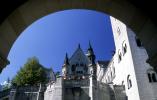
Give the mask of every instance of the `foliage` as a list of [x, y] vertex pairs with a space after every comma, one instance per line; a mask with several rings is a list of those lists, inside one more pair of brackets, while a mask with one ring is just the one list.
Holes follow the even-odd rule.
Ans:
[[60, 76], [60, 72], [58, 70], [55, 74], [56, 77], [59, 77]]
[[34, 58], [29, 58], [28, 60], [24, 65], [13, 79], [12, 82], [13, 85], [21, 86], [26, 85], [36, 85], [40, 83], [44, 83], [46, 80], [46, 73], [44, 69], [45, 69], [39, 62], [39, 60], [37, 58], [33, 57]]

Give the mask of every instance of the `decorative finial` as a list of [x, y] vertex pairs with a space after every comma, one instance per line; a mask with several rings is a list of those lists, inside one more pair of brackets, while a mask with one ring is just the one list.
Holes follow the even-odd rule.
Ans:
[[78, 48], [82, 48], [80, 46], [80, 42], [78, 45]]
[[64, 59], [64, 64], [67, 65], [69, 64], [68, 54], [66, 52], [65, 61]]
[[66, 58], [68, 58], [68, 55], [66, 51]]
[[90, 40], [89, 41], [89, 48], [92, 48]]

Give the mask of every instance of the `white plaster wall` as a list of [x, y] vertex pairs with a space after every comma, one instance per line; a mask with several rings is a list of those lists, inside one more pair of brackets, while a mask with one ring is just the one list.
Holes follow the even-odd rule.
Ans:
[[132, 30], [128, 28], [127, 31], [128, 31], [129, 41], [131, 41], [130, 43], [132, 55], [133, 56], [134, 66], [137, 79], [138, 86], [140, 98], [142, 100], [155, 100], [157, 99], [156, 94], [155, 96], [153, 92], [154, 88], [152, 88], [152, 86], [153, 84], [157, 84], [157, 83], [151, 83], [149, 82], [147, 74], [147, 70], [152, 67], [147, 63], [146, 62], [147, 58], [148, 60], [148, 56], [146, 50], [142, 47], [138, 47], [136, 44], [135, 39], [135, 35], [133, 31], [130, 31]]
[[[133, 60], [132, 56], [129, 42], [127, 33], [126, 26], [118, 20], [112, 17], [110, 17], [111, 21], [111, 23], [113, 31], [114, 40], [116, 49], [115, 51], [115, 55], [113, 56], [113, 60], [115, 68], [115, 74], [116, 76], [114, 80], [113, 81], [114, 84], [121, 85], [122, 83], [122, 81], [124, 81], [125, 89], [126, 89], [126, 93], [128, 97], [128, 100], [140, 100], [138, 88], [136, 78], [134, 66]], [[127, 51], [125, 55], [123, 57], [122, 50], [122, 43], [124, 42], [124, 40], [127, 46]], [[129, 89], [128, 90], [127, 81], [127, 77], [129, 74], [132, 82], [132, 87]], [[118, 60], [118, 51], [120, 51], [122, 55], [122, 59], [119, 63]], [[117, 29], [119, 27], [121, 32], [118, 36]]]
[[100, 81], [101, 83], [103, 76], [104, 72], [104, 68], [100, 67], [102, 66], [97, 63], [96, 65], [97, 69], [97, 81]]
[[[128, 95], [128, 100], [156, 100], [157, 98], [156, 93], [157, 91], [155, 87], [157, 83], [149, 83], [149, 81], [147, 75], [147, 70], [152, 67], [150, 65], [146, 63], [146, 61], [148, 58], [148, 56], [146, 50], [142, 47], [138, 47], [136, 43], [135, 36], [134, 32], [130, 29], [128, 28], [122, 23], [118, 20], [112, 17], [110, 17], [112, 26], [114, 39], [116, 48], [116, 52], [113, 58], [114, 60], [116, 76], [114, 80], [113, 79], [114, 84], [121, 84], [122, 81], [124, 81], [127, 97]], [[127, 46], [127, 51], [125, 55], [123, 57], [123, 53], [122, 55], [122, 59], [119, 63], [118, 60], [118, 54], [119, 50], [122, 54], [122, 47], [122, 43], [124, 42], [124, 40]], [[132, 87], [129, 89], [128, 90], [127, 83], [127, 75], [130, 75], [131, 77], [132, 83]], [[117, 30], [118, 26], [120, 28], [121, 32], [122, 33], [118, 35]]]

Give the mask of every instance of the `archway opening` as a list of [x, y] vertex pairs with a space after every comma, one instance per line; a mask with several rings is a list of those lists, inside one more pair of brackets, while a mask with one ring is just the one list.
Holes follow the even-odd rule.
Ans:
[[25, 63], [27, 59], [34, 56], [38, 57], [42, 64], [48, 68], [52, 67], [56, 73], [56, 71], [61, 71], [61, 67], [63, 63], [64, 59], [64, 56], [67, 51], [70, 57], [75, 50], [79, 42], [85, 54], [87, 52], [89, 41], [90, 41], [94, 49], [96, 55], [96, 59], [99, 60], [108, 60], [112, 58], [112, 54], [115, 48], [113, 38], [112, 31], [110, 23], [110, 19], [109, 16], [101, 12], [99, 12], [92, 10], [78, 9], [74, 9], [72, 10], [67, 10], [56, 12], [41, 18], [33, 23], [28, 27], [24, 30], [15, 42], [9, 53], [8, 58], [10, 62], [10, 64], [5, 68], [1, 74], [1, 82], [7, 80], [9, 76], [12, 79], [15, 74], [17, 73], [21, 66]]

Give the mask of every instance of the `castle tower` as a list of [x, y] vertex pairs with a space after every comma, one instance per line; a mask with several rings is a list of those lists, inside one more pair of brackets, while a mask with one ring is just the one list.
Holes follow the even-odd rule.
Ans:
[[95, 63], [95, 55], [92, 47], [90, 41], [89, 43], [89, 47], [87, 51], [87, 56], [89, 60], [91, 65], [94, 65]]
[[64, 60], [64, 63], [62, 67], [62, 74], [64, 78], [66, 78], [68, 73], [69, 61], [68, 55], [67, 52]]
[[87, 52], [87, 54], [86, 54], [88, 58], [89, 62], [89, 73], [91, 74], [94, 79], [96, 79], [96, 68], [95, 59], [95, 55], [92, 47], [90, 42], [89, 41], [89, 46]]
[[89, 62], [89, 72], [91, 77], [90, 78], [89, 77], [90, 81], [89, 96], [91, 97], [91, 100], [97, 100], [96, 97], [97, 99], [96, 95], [97, 97], [96, 93], [97, 89], [96, 91], [97, 86], [97, 82], [96, 71], [95, 56], [93, 49], [90, 42], [89, 41], [89, 46], [87, 52], [87, 54], [86, 54], [88, 58]]
[[157, 83], [156, 74], [152, 67], [147, 63], [146, 62], [148, 58], [147, 52], [146, 51], [142, 45], [142, 44], [133, 31], [130, 29], [124, 24], [118, 20], [112, 17], [110, 17], [111, 21], [111, 25], [112, 27], [115, 45], [116, 49], [115, 51], [115, 55], [113, 57], [113, 61], [110, 63], [113, 63], [115, 67], [115, 77], [113, 81], [113, 83], [119, 85], [123, 85], [125, 86], [125, 90], [128, 97], [128, 100], [154, 100], [157, 98], [156, 94], [157, 90], [156, 85], [157, 87]]

